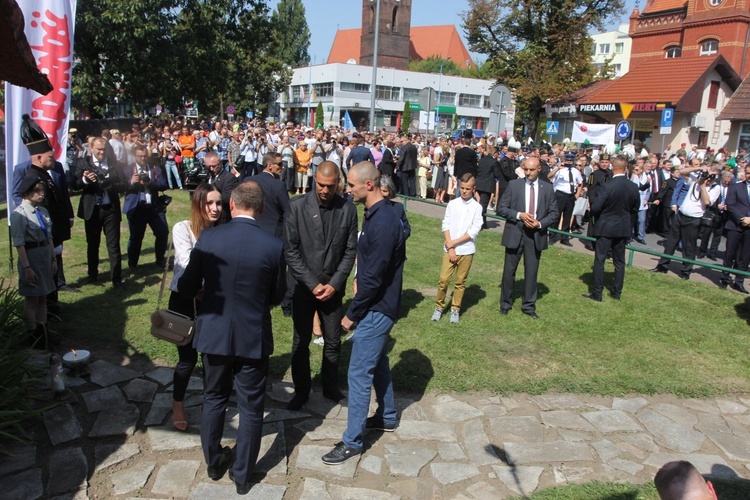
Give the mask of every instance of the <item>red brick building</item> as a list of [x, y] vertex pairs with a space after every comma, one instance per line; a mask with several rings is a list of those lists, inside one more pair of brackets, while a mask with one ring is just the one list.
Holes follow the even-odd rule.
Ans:
[[750, 31], [750, 0], [648, 0], [642, 12], [635, 8], [630, 17], [629, 35], [632, 39], [631, 68], [636, 66], [642, 61], [670, 58], [722, 55], [738, 75], [745, 77], [750, 71], [750, 65], [747, 60]]

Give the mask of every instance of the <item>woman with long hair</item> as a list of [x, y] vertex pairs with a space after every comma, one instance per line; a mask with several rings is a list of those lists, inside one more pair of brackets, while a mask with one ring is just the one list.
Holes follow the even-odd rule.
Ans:
[[[188, 264], [191, 252], [197, 241], [202, 230], [218, 225], [221, 221], [222, 203], [221, 193], [215, 186], [204, 183], [198, 186], [192, 194], [190, 218], [177, 223], [172, 230], [172, 238], [174, 249], [174, 274], [170, 286], [170, 295], [168, 308], [172, 311], [193, 318], [198, 306], [197, 300], [180, 295], [177, 291], [177, 283]], [[190, 377], [197, 362], [198, 354], [191, 344], [178, 347], [179, 360], [175, 368], [173, 382], [173, 424], [175, 428], [181, 431], [187, 430], [188, 426], [185, 415], [184, 399]]]

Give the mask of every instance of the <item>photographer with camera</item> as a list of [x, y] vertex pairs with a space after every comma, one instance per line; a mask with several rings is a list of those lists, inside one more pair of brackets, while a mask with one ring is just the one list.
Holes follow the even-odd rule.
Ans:
[[155, 248], [156, 266], [163, 268], [165, 264], [165, 256], [169, 231], [166, 218], [166, 207], [159, 197], [159, 192], [167, 189], [168, 185], [166, 179], [159, 168], [151, 168], [147, 162], [147, 149], [141, 145], [135, 145], [133, 149], [135, 163], [126, 167], [124, 173], [129, 185], [123, 204], [123, 213], [127, 216], [130, 235], [127, 248], [128, 266], [129, 271], [134, 271], [138, 263], [146, 227], [150, 226], [155, 238]]
[[92, 141], [91, 155], [78, 161], [74, 180], [75, 188], [82, 191], [77, 214], [79, 218], [83, 218], [87, 243], [88, 283], [98, 283], [99, 249], [102, 231], [104, 232], [110, 264], [110, 276], [114, 287], [122, 286], [120, 239], [120, 223], [121, 219], [119, 194], [127, 189], [128, 184], [119, 165], [110, 162], [106, 156], [107, 140], [98, 136]]
[[[683, 180], [687, 185], [685, 189], [687, 194], [678, 205], [678, 194], [681, 190], [676, 188], [671, 205], [675, 215], [665, 246], [664, 253], [668, 255], [673, 255], [680, 241], [682, 242], [682, 256], [687, 259], [695, 260], [697, 251], [697, 241], [701, 225], [701, 220], [709, 206], [715, 202], [720, 193], [718, 189], [710, 189], [716, 177], [709, 172], [709, 168], [695, 157], [691, 162], [691, 168], [684, 169], [680, 172], [684, 176], [689, 176], [687, 181]], [[652, 271], [660, 273], [667, 273], [670, 259], [663, 256]], [[681, 279], [688, 280], [693, 267], [692, 263], [684, 262], [680, 274]]]

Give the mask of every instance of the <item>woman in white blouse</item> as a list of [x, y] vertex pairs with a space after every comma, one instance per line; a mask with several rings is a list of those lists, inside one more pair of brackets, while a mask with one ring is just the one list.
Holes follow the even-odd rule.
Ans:
[[[171, 293], [168, 306], [170, 310], [194, 318], [198, 303], [191, 298], [180, 295], [177, 291], [177, 282], [182, 275], [189, 262], [190, 254], [198, 239], [202, 230], [220, 224], [222, 210], [221, 193], [215, 186], [204, 183], [198, 186], [192, 195], [192, 201], [190, 219], [176, 223], [172, 231], [172, 237], [174, 248], [174, 274], [170, 286]], [[175, 368], [173, 383], [173, 424], [175, 428], [181, 431], [187, 430], [188, 426], [185, 415], [184, 399], [190, 377], [197, 362], [198, 354], [191, 344], [183, 346], [178, 346], [179, 360]]]

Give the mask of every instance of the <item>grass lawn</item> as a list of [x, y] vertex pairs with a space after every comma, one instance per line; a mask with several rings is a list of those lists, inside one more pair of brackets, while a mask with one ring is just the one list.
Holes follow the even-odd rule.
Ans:
[[[419, 394], [426, 390], [453, 391], [484, 390], [494, 393], [531, 392], [570, 392], [613, 395], [632, 393], [668, 393], [693, 397], [750, 392], [750, 363], [748, 353], [750, 306], [742, 295], [633, 268], [627, 271], [623, 300], [595, 303], [581, 298], [591, 280], [592, 257], [553, 247], [542, 255], [537, 311], [542, 319], [534, 322], [520, 312], [520, 298], [508, 317], [498, 314], [503, 255], [499, 233], [482, 232], [478, 239], [478, 251], [469, 277], [460, 326], [450, 325], [446, 316], [438, 323], [430, 322], [441, 255], [440, 220], [409, 213], [413, 236], [409, 238], [402, 304], [403, 315], [393, 330], [391, 355], [396, 391]], [[92, 349], [95, 355], [148, 364], [173, 365], [177, 357], [176, 348], [149, 335], [149, 316], [156, 306], [161, 274], [153, 263], [153, 236], [147, 233], [140, 265], [125, 291], [107, 286], [82, 285], [82, 294], [61, 293], [64, 321], [54, 326], [67, 337], [66, 345]], [[76, 219], [72, 240], [65, 245], [65, 271], [69, 283], [77, 286], [86, 275], [84, 221]], [[280, 378], [289, 371], [292, 323], [278, 308], [273, 311], [276, 348], [271, 365], [272, 375]], [[170, 192], [174, 200], [167, 213], [170, 226], [187, 217], [189, 202], [187, 192]], [[108, 276], [106, 250], [102, 241], [100, 277]], [[0, 236], [0, 252], [7, 256], [8, 234]], [[123, 256], [127, 245], [127, 223], [123, 220], [122, 235]], [[349, 347], [343, 348], [342, 378], [348, 364]], [[320, 351], [313, 345], [313, 368], [319, 368]], [[606, 269], [605, 286], [612, 282], [611, 262]], [[516, 292], [521, 292], [522, 267], [518, 276]], [[4, 264], [0, 276], [8, 278], [8, 264]]]

